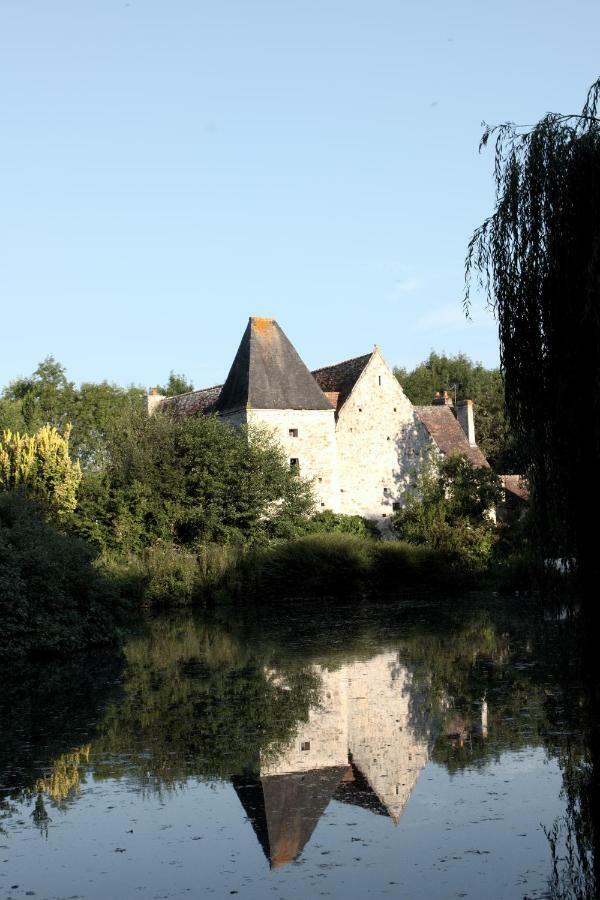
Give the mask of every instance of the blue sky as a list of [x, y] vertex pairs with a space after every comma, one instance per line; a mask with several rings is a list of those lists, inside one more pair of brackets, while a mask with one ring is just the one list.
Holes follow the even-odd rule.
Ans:
[[504, 0], [503, 4], [474, 0], [407, 2], [401, 0], [0, 0], [0, 384], [33, 370], [40, 359], [53, 353], [75, 381], [103, 379], [149, 385], [165, 380], [170, 369], [185, 373], [199, 387], [224, 379], [249, 315], [275, 316], [311, 368], [366, 352], [377, 342], [391, 364], [412, 366], [433, 350], [463, 351], [489, 365], [497, 364], [496, 326], [481, 303], [468, 323], [460, 313], [465, 249], [472, 231], [492, 208], [491, 152], [478, 156], [481, 121], [533, 123], [547, 110], [578, 111], [600, 69], [600, 4], [595, 0]]

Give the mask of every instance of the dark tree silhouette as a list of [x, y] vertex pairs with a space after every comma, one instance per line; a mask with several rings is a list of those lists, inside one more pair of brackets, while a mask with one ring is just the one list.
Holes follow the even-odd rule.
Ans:
[[528, 461], [538, 550], [545, 556], [566, 556], [576, 561], [580, 574], [595, 581], [600, 571], [600, 555], [590, 517], [595, 518], [600, 508], [600, 479], [596, 468], [600, 459], [600, 119], [596, 116], [600, 94], [600, 78], [591, 87], [580, 115], [548, 113], [532, 128], [508, 123], [492, 128], [486, 126], [479, 149], [494, 139], [496, 200], [494, 213], [475, 231], [467, 251], [465, 308], [469, 312], [472, 286], [481, 286], [497, 316], [508, 418]]

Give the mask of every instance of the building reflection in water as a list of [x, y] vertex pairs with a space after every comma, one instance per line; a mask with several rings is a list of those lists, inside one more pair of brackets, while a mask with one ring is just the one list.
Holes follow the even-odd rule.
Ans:
[[[232, 781], [271, 867], [275, 868], [296, 860], [311, 836], [321, 816], [332, 799], [364, 808], [390, 819], [397, 824], [428, 757], [428, 734], [426, 729], [413, 727], [411, 711], [411, 675], [399, 662], [397, 652], [384, 652], [369, 660], [350, 663], [333, 670], [318, 666], [313, 667], [323, 683], [319, 705], [311, 708], [307, 722], [300, 723], [295, 737], [284, 748], [268, 748], [262, 753], [258, 774], [253, 777], [237, 777]], [[276, 679], [278, 674], [272, 671], [269, 677]]]

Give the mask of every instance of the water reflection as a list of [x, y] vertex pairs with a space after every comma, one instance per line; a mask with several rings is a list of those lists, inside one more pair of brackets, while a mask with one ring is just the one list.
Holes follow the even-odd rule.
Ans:
[[[270, 864], [275, 867], [297, 860], [330, 800], [335, 799], [389, 817], [396, 825], [428, 757], [428, 734], [417, 734], [410, 721], [411, 674], [400, 662], [397, 650], [379, 654], [368, 660], [345, 664], [332, 671], [319, 664], [312, 667], [312, 673], [320, 682], [319, 699], [309, 707], [307, 721], [299, 723], [296, 732], [286, 745], [273, 748], [268, 745], [261, 753], [259, 771], [254, 779], [235, 778], [234, 785]], [[273, 670], [268, 677], [277, 684], [287, 686], [283, 675]]]
[[[51, 841], [58, 839], [56, 829], [80, 808], [95, 812], [77, 826], [94, 830], [94, 816], [114, 807], [99, 799], [120, 784], [146, 804], [192, 790], [194, 784], [229, 784], [244, 819], [240, 827], [252, 829], [272, 869], [291, 871], [293, 861], [317, 859], [319, 822], [332, 824], [331, 815], [352, 816], [379, 836], [379, 823], [398, 833], [416, 792], [433, 846], [444, 846], [457, 812], [448, 806], [443, 819], [426, 818], [427, 804], [443, 803], [428, 785], [442, 772], [461, 781], [475, 818], [482, 803], [490, 804], [496, 844], [519, 853], [523, 838], [510, 824], [511, 811], [501, 803], [509, 788], [477, 794], [478, 773], [510, 772], [525, 751], [536, 761], [528, 782], [542, 812], [547, 858], [543, 884], [553, 897], [593, 897], [593, 803], [588, 801], [593, 770], [586, 723], [586, 692], [575, 666], [577, 639], [568, 622], [552, 621], [493, 601], [453, 610], [443, 606], [403, 608], [354, 607], [346, 612], [289, 610], [279, 618], [154, 620], [128, 642], [121, 659], [91, 659], [5, 677], [0, 702], [0, 830], [16, 845], [24, 831], [36, 828]], [[559, 797], [544, 805], [548, 788], [539, 772], [542, 759], [557, 761], [563, 774], [562, 815], [553, 814]], [[206, 821], [206, 828], [221, 829], [218, 821]], [[426, 890], [437, 890], [434, 872]], [[401, 838], [408, 848], [408, 831]]]

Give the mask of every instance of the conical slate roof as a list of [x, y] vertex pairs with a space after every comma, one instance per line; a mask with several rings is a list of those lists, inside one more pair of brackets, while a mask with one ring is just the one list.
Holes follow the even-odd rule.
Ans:
[[273, 869], [291, 862], [298, 858], [330, 801], [346, 767], [337, 766], [300, 773], [294, 773], [257, 778], [241, 776], [233, 779], [234, 788], [254, 829], [263, 851]]
[[251, 317], [226, 380], [215, 406], [216, 411], [222, 413], [245, 408], [264, 409], [296, 409], [331, 410], [330, 403], [288, 339], [274, 319], [268, 318]]

